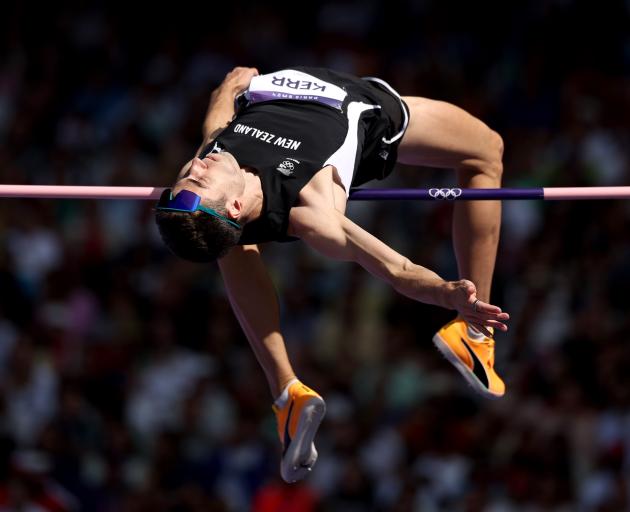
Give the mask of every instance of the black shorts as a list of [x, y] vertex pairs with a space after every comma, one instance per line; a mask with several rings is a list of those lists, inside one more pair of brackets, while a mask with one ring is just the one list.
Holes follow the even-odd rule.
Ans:
[[397, 161], [398, 147], [407, 128], [409, 117], [409, 108], [402, 98], [385, 82], [369, 78], [362, 79], [373, 89], [371, 93], [378, 97], [378, 101], [382, 108], [382, 115], [368, 132], [361, 155], [360, 163], [352, 182], [352, 186], [357, 186], [374, 179], [382, 180], [391, 173]]
[[379, 79], [370, 77], [360, 78], [345, 73], [322, 68], [300, 67], [291, 67], [340, 86], [348, 91], [346, 102], [355, 101], [362, 101], [366, 103], [380, 105], [381, 108], [365, 113], [361, 120], [364, 126], [360, 136], [357, 159], [358, 165], [352, 179], [352, 186], [358, 186], [374, 179], [381, 180], [388, 176], [392, 171], [397, 161], [398, 147], [406, 130], [409, 118], [409, 108], [396, 91], [384, 81]]

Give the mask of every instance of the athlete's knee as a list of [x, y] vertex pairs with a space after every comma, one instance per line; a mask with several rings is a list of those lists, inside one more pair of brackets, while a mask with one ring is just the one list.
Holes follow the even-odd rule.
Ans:
[[491, 146], [495, 155], [496, 159], [500, 162], [502, 161], [504, 150], [504, 142], [500, 134], [493, 130], [490, 130]]
[[491, 178], [500, 182], [502, 178], [503, 170], [503, 163], [504, 143], [502, 137], [496, 132], [488, 128], [488, 132], [486, 136], [485, 155], [483, 163], [480, 167], [481, 172]]
[[494, 154], [493, 165], [495, 169], [495, 173], [498, 179], [501, 179], [503, 172], [503, 165], [504, 143], [503, 139], [500, 134], [494, 131], [491, 131], [493, 140], [492, 145]]

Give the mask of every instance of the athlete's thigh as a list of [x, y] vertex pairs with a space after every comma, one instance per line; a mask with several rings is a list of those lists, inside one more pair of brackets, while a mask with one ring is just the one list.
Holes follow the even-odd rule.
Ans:
[[409, 124], [398, 150], [398, 161], [406, 164], [450, 168], [454, 168], [472, 160], [485, 160], [492, 156], [494, 150], [490, 143], [498, 137], [488, 126], [462, 109], [449, 103], [420, 97], [403, 97], [410, 110]]

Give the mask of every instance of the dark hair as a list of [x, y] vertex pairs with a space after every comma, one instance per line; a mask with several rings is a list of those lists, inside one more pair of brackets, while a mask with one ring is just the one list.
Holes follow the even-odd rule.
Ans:
[[[186, 212], [155, 210], [155, 220], [162, 238], [169, 249], [176, 255], [187, 260], [200, 263], [211, 262], [225, 255], [229, 249], [238, 243], [241, 234], [240, 230], [224, 221], [198, 210], [193, 213]], [[227, 214], [225, 208], [221, 202], [206, 205], [223, 215]]]

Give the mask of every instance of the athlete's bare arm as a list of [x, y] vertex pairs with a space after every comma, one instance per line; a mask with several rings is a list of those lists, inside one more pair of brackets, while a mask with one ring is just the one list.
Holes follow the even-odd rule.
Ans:
[[477, 299], [475, 285], [469, 280], [446, 281], [429, 269], [415, 264], [354, 223], [334, 208], [323, 206], [301, 205], [291, 209], [289, 234], [297, 236], [314, 249], [328, 257], [339, 260], [354, 261], [358, 263], [371, 273], [387, 282], [398, 292], [420, 302], [437, 305], [445, 308], [457, 310], [464, 319], [489, 336], [488, 326], [506, 331], [508, 327], [503, 322], [509, 319], [509, 315], [496, 306], [480, 301], [473, 305]]
[[[254, 352], [266, 375], [272, 395], [275, 399], [285, 386], [295, 375], [289, 362], [280, 328], [278, 299], [270, 277], [262, 259], [257, 245], [233, 247], [229, 253], [218, 262], [232, 308]], [[248, 87], [252, 77], [259, 73], [255, 68], [238, 67], [227, 74], [221, 85], [212, 93], [210, 102], [202, 128], [203, 140], [199, 152], [223, 130], [233, 118], [235, 111], [235, 96]]]
[[257, 68], [241, 67], [237, 67], [228, 73], [221, 84], [212, 92], [210, 101], [202, 128], [203, 142], [197, 154], [225, 128], [233, 118], [235, 113], [235, 107], [234, 102], [235, 98], [238, 94], [249, 86], [251, 78], [259, 74]]
[[218, 261], [219, 266], [232, 308], [259, 362], [263, 368], [272, 394], [275, 399], [285, 386], [295, 375], [289, 362], [280, 328], [279, 309], [278, 300], [273, 284], [262, 259], [257, 244], [233, 247], [229, 253]]

